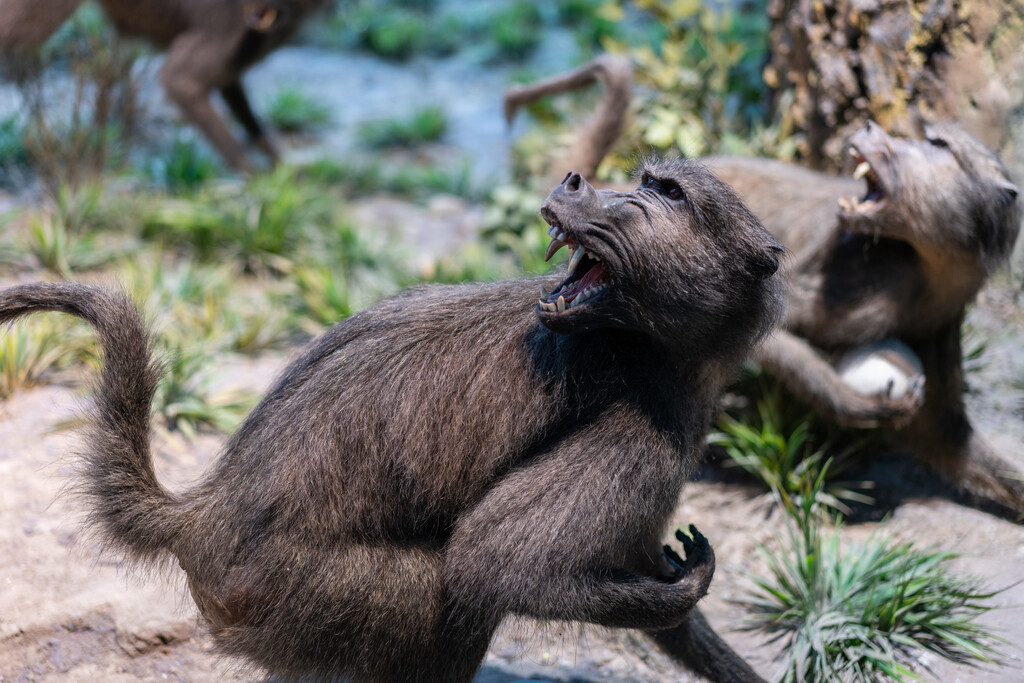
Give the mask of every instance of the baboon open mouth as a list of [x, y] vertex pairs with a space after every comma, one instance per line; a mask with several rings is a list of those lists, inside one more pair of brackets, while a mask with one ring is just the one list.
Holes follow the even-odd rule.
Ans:
[[883, 203], [887, 196], [885, 187], [876, 171], [864, 155], [855, 147], [849, 147], [849, 153], [856, 165], [852, 175], [856, 179], [864, 179], [866, 184], [866, 191], [864, 196], [859, 199], [852, 197], [843, 197], [839, 199], [840, 208], [846, 213], [850, 214], [857, 213], [864, 214], [875, 210]]
[[571, 236], [567, 235], [560, 226], [552, 223], [548, 233], [552, 238], [545, 255], [547, 261], [564, 246], [568, 245], [572, 250], [567, 270], [567, 277], [549, 294], [542, 285], [538, 304], [542, 310], [550, 312], [562, 312], [580, 305], [591, 300], [608, 289], [607, 270], [605, 265], [598, 256], [581, 245]]

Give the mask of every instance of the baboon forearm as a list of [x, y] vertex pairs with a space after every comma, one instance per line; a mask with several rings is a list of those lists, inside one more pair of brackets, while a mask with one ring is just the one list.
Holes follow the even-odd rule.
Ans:
[[614, 628], [661, 629], [677, 626], [707, 592], [714, 570], [713, 564], [674, 582], [665, 582], [636, 573], [620, 570], [565, 577], [549, 584], [542, 593], [526, 591], [520, 596], [524, 599], [513, 607], [512, 612], [540, 619], [581, 621]]
[[843, 382], [832, 366], [812, 347], [805, 341], [783, 330], [777, 330], [753, 354], [766, 370], [785, 384], [796, 396], [810, 404], [819, 415], [845, 426], [858, 427], [875, 427], [906, 419], [915, 407], [914, 397], [908, 394], [906, 400], [892, 399], [882, 396], [865, 396], [857, 393]]

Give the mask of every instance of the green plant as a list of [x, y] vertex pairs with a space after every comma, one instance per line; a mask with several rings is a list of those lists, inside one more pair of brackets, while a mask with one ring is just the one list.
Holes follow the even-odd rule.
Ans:
[[179, 431], [187, 437], [192, 437], [200, 430], [205, 428], [227, 433], [232, 432], [244, 416], [256, 404], [256, 397], [241, 391], [213, 391], [208, 377], [201, 373], [209, 361], [210, 352], [200, 344], [183, 344], [178, 338], [159, 337], [158, 349], [166, 359], [164, 366], [165, 374], [158, 386], [154, 397], [152, 410], [154, 415], [162, 419], [164, 427], [172, 431]]
[[145, 167], [144, 173], [151, 181], [155, 182], [174, 195], [192, 192], [211, 180], [221, 175], [222, 168], [217, 158], [207, 153], [196, 140], [189, 137], [178, 136], [166, 151], [150, 157]]
[[267, 299], [275, 294], [275, 282], [247, 283], [234, 265], [209, 266], [186, 263], [168, 267], [158, 258], [135, 258], [120, 269], [121, 279], [144, 308], [166, 322], [168, 329], [165, 335], [179, 338], [179, 347], [187, 342], [201, 342], [208, 350], [254, 353], [273, 346], [284, 340], [289, 333], [287, 312], [284, 308], [267, 304]]
[[2, 179], [6, 179], [15, 168], [28, 165], [29, 160], [28, 151], [26, 147], [24, 125], [18, 116], [12, 115], [0, 118], [0, 170], [5, 171], [0, 176], [0, 185], [5, 184]]
[[97, 186], [83, 186], [75, 190], [63, 185], [57, 190], [53, 209], [45, 209], [30, 219], [29, 228], [24, 250], [34, 258], [40, 266], [64, 278], [70, 278], [73, 271], [94, 268], [113, 260], [124, 251], [124, 247], [106, 247], [101, 244], [96, 233], [104, 221], [104, 214], [100, 209], [101, 192]]
[[88, 353], [89, 345], [81, 336], [69, 335], [70, 323], [54, 316], [45, 316], [34, 320], [18, 323], [0, 332], [0, 400], [4, 400], [17, 391], [39, 383], [47, 371], [66, 367]]
[[436, 106], [428, 106], [417, 110], [407, 117], [386, 119], [364, 123], [359, 128], [358, 134], [362, 143], [371, 148], [410, 147], [436, 141], [442, 138], [448, 127], [447, 117], [443, 108]]
[[775, 678], [787, 683], [918, 679], [912, 667], [922, 650], [959, 663], [974, 664], [996, 662], [1002, 656], [997, 648], [998, 639], [974, 620], [993, 608], [987, 603], [998, 591], [985, 591], [979, 579], [957, 575], [949, 565], [956, 556], [949, 552], [920, 550], [911, 544], [889, 541], [877, 535], [843, 549], [840, 544], [838, 522], [824, 536], [820, 517], [805, 508], [798, 510], [785, 535], [776, 539], [777, 550], [760, 549], [769, 570], [766, 578], [751, 577], [755, 586], [741, 602], [753, 611], [749, 629], [760, 629], [786, 641], [782, 665]]
[[312, 98], [296, 88], [288, 87], [279, 91], [271, 102], [267, 114], [271, 123], [279, 129], [287, 133], [306, 133], [325, 126], [331, 122], [331, 110], [327, 105]]
[[342, 222], [331, 232], [322, 249], [322, 259], [293, 264], [288, 273], [297, 290], [291, 307], [313, 324], [306, 327], [312, 333], [317, 333], [325, 326], [329, 326], [374, 303], [383, 296], [394, 291], [409, 281], [396, 259], [370, 235]]
[[551, 238], [547, 235], [548, 225], [540, 216], [538, 208], [543, 202], [543, 198], [528, 189], [509, 185], [496, 188], [491, 194], [481, 231], [487, 242], [498, 250], [512, 253], [521, 271], [533, 274], [545, 273], [550, 270], [566, 256], [557, 257], [550, 263], [543, 259]]
[[[757, 403], [757, 418], [740, 420], [724, 413], [719, 417], [718, 430], [709, 435], [708, 443], [722, 448], [733, 463], [762, 482], [775, 499], [780, 501], [787, 510], [800, 506], [809, 498], [819, 508], [848, 512], [847, 502], [872, 503], [871, 498], [850, 488], [852, 484], [836, 482], [826, 478], [833, 460], [825, 458], [830, 446], [826, 443], [816, 448], [809, 415], [790, 428], [785, 427], [778, 408], [779, 402], [770, 396], [763, 396]], [[854, 445], [836, 457], [841, 461], [858, 445]], [[871, 486], [870, 482], [856, 482], [852, 487], [865, 488]]]
[[[727, 142], [735, 153], [743, 145], [747, 153], [768, 152], [779, 158], [792, 157], [796, 148], [788, 122], [766, 123], [761, 68], [767, 50], [768, 22], [763, 12], [740, 5], [737, 10], [693, 0], [667, 3], [659, 0], [635, 0], [634, 4], [656, 20], [659, 28], [647, 44], [631, 44], [621, 39], [606, 37], [603, 42], [612, 51], [629, 56], [635, 65], [638, 84], [648, 92], [637, 101], [632, 123], [624, 136], [622, 148], [632, 151], [641, 145], [663, 151], [674, 150], [690, 158], [719, 151]], [[605, 4], [599, 14], [610, 21], [622, 21], [624, 14], [625, 0], [615, 0]]]
[[244, 185], [222, 185], [204, 188], [190, 197], [159, 201], [145, 211], [142, 220], [142, 237], [190, 246], [201, 259], [229, 256], [237, 258], [247, 272], [278, 267], [281, 259], [308, 245], [331, 224], [331, 205], [316, 185], [302, 181], [295, 168], [280, 166], [271, 173], [254, 177]]
[[540, 42], [541, 33], [538, 28], [543, 18], [536, 4], [527, 0], [517, 0], [510, 5], [499, 9], [492, 14], [488, 23], [488, 37], [494, 51], [494, 58], [500, 60], [522, 60], [533, 54]]

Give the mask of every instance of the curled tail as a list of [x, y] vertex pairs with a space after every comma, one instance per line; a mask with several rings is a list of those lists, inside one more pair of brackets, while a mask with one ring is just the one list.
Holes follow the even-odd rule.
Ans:
[[631, 97], [633, 74], [632, 66], [628, 59], [614, 54], [604, 54], [571, 71], [556, 75], [532, 84], [511, 86], [505, 93], [504, 108], [506, 120], [511, 123], [519, 108], [547, 96], [572, 91], [600, 81], [604, 88], [602, 100], [588, 124], [581, 126], [574, 143], [562, 160], [556, 163], [546, 182], [550, 184], [560, 183], [567, 171], [575, 171], [592, 180], [600, 163], [613, 147], [624, 129]]
[[105, 359], [92, 406], [82, 457], [82, 478], [79, 488], [89, 503], [89, 523], [98, 527], [111, 545], [138, 559], [155, 558], [160, 552], [173, 546], [175, 533], [182, 525], [181, 508], [172, 494], [158, 484], [153, 467], [150, 448], [150, 410], [156, 387], [162, 373], [159, 363], [154, 360], [147, 326], [138, 310], [124, 293], [76, 283], [32, 283], [0, 290], [0, 323], [6, 323], [27, 314], [42, 311], [59, 311], [85, 319], [98, 332]]

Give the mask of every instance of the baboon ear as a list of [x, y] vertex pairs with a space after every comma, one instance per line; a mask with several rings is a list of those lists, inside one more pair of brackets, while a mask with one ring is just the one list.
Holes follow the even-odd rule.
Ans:
[[257, 31], [264, 32], [273, 27], [277, 20], [279, 15], [278, 10], [265, 2], [255, 1], [246, 3], [243, 8], [243, 12], [245, 24], [250, 28]]

